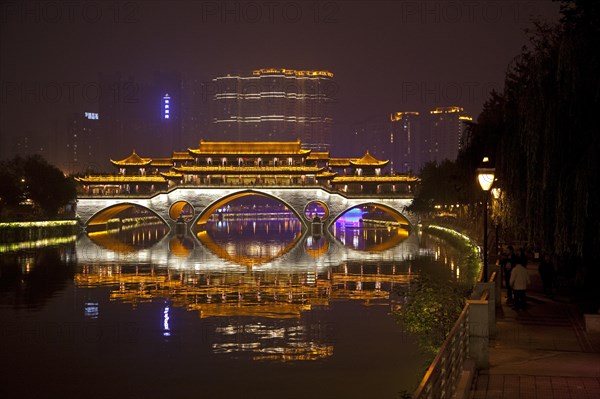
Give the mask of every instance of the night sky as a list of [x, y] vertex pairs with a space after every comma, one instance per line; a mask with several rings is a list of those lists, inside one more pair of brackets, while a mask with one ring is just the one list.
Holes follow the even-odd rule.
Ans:
[[39, 2], [3, 1], [0, 5], [0, 106], [1, 158], [13, 156], [14, 142], [19, 135], [28, 134], [41, 140], [62, 127], [68, 113], [97, 110], [96, 93], [92, 90], [100, 73], [118, 72], [137, 81], [150, 81], [155, 71], [177, 71], [185, 78], [207, 83], [214, 77], [233, 72], [247, 73], [256, 68], [326, 69], [334, 73], [337, 87], [334, 129], [337, 134], [370, 117], [403, 110], [425, 111], [438, 106], [459, 105], [476, 118], [491, 89], [501, 89], [507, 66], [527, 42], [524, 29], [531, 26], [531, 16], [553, 22], [558, 19], [558, 4], [550, 1], [289, 1], [285, 2], [191, 1], [132, 1], [126, 2], [98, 1]]

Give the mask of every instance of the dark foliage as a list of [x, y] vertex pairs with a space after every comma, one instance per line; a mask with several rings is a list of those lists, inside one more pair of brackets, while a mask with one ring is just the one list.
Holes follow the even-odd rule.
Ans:
[[[504, 191], [504, 227], [511, 231], [516, 239], [527, 241], [531, 245], [556, 254], [563, 259], [562, 266], [578, 279], [577, 283], [588, 288], [582, 292], [593, 293], [600, 259], [600, 214], [598, 206], [600, 202], [600, 163], [597, 157], [600, 152], [600, 142], [596, 120], [600, 102], [600, 51], [600, 1], [562, 0], [561, 7], [563, 18], [555, 27], [537, 22], [529, 33], [530, 43], [514, 61], [508, 69], [503, 93], [492, 93], [477, 123], [470, 128], [470, 141], [458, 160], [459, 169], [472, 172], [482, 155], [489, 155], [495, 160], [498, 183]], [[592, 294], [596, 302], [599, 294]]]
[[16, 157], [12, 161], [4, 162], [0, 165], [0, 176], [3, 182], [0, 194], [2, 198], [2, 205], [14, 206], [23, 201], [29, 199], [44, 212], [45, 216], [51, 218], [55, 216], [60, 208], [76, 198], [76, 191], [74, 181], [64, 175], [62, 171], [50, 164], [38, 154], [26, 158]]

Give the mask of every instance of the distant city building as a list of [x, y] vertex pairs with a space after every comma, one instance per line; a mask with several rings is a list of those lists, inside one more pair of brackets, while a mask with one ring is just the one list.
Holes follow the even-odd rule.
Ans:
[[422, 121], [419, 112], [407, 111], [402, 112], [395, 112], [390, 115], [390, 132], [389, 136], [391, 167], [392, 173], [418, 173], [423, 164], [422, 155], [422, 148], [426, 143], [423, 135], [424, 131]]
[[424, 161], [435, 161], [440, 162], [444, 160], [448, 160], [455, 161], [461, 148], [464, 134], [465, 122], [472, 121], [472, 117], [467, 115], [462, 107], [454, 106], [450, 107], [439, 107], [429, 112], [428, 130], [428, 134], [424, 136], [425, 142], [423, 148], [425, 152], [424, 157]]
[[[386, 159], [391, 159], [392, 153], [390, 145], [390, 123], [389, 119], [382, 115], [378, 115], [369, 117], [353, 125], [351, 129], [352, 138], [350, 143], [344, 143], [347, 148], [353, 153], [357, 153], [366, 148], [370, 153], [379, 158]], [[346, 136], [345, 140], [350, 139]]]
[[96, 163], [98, 145], [100, 141], [98, 135], [100, 115], [96, 112], [84, 111], [86, 112], [76, 113], [69, 119], [66, 134], [64, 153], [61, 157], [64, 161], [62, 166], [62, 170], [69, 173], [86, 172], [84, 171], [98, 170], [98, 166]]
[[271, 68], [254, 70], [251, 75], [227, 75], [213, 79], [214, 91], [212, 110], [212, 133], [226, 140], [245, 141], [288, 141], [300, 139], [307, 148], [319, 151], [328, 151], [331, 146], [333, 87], [333, 73], [327, 71]]
[[201, 114], [207, 112], [201, 101], [201, 85], [196, 81], [185, 81], [178, 72], [155, 72], [151, 82], [138, 82], [132, 77], [125, 79], [120, 73], [104, 74], [99, 75], [100, 96], [98, 105], [100, 117], [99, 135], [102, 139], [97, 148], [98, 159], [102, 160], [99, 166], [108, 172], [110, 165], [106, 160], [116, 151], [134, 148], [142, 153], [153, 154], [163, 153], [165, 147], [181, 149], [192, 145], [191, 137], [197, 137], [200, 132], [202, 123]]

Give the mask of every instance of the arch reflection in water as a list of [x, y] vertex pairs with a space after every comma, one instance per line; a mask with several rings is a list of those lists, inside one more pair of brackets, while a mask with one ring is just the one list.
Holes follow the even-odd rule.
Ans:
[[161, 222], [157, 222], [153, 223], [146, 223], [142, 226], [136, 225], [120, 225], [116, 228], [86, 233], [90, 240], [98, 246], [116, 253], [134, 253], [144, 249], [150, 248], [164, 238], [169, 231], [168, 227]]
[[258, 220], [212, 221], [207, 223], [204, 230], [199, 232], [197, 236], [201, 243], [208, 249], [221, 258], [231, 263], [243, 266], [255, 266], [267, 263], [281, 257], [295, 247], [302, 235], [302, 225], [296, 218], [279, 218], [270, 220]]
[[[299, 270], [310, 267], [322, 270], [330, 266], [336, 266], [343, 262], [351, 262], [356, 260], [371, 261], [400, 261], [414, 259], [419, 253], [418, 235], [412, 234], [406, 237], [400, 231], [392, 234], [390, 239], [384, 240], [390, 232], [385, 229], [370, 231], [368, 237], [379, 237], [377, 242], [369, 247], [377, 250], [366, 251], [343, 244], [341, 240], [334, 238], [327, 230], [322, 237], [314, 237], [293, 227], [280, 235], [279, 230], [285, 231], [285, 224], [274, 225], [267, 221], [251, 222], [241, 229], [231, 227], [237, 224], [219, 224], [224, 231], [211, 236], [207, 230], [196, 235], [191, 234], [181, 237], [172, 234], [161, 236], [167, 229], [158, 226], [112, 232], [91, 233], [87, 235], [81, 235], [76, 242], [77, 257], [80, 262], [95, 263], [118, 262], [123, 265], [138, 264], [151, 264], [161, 267], [169, 267], [179, 270], [188, 269], [214, 271], [235, 270], [250, 267], [254, 270], [282, 269]], [[266, 232], [269, 223], [269, 234], [260, 239], [253, 232]]]
[[363, 206], [352, 208], [345, 213], [332, 224], [331, 231], [334, 237], [338, 240], [345, 246], [356, 250], [372, 252], [383, 252], [396, 246], [409, 237], [408, 225], [406, 219], [381, 206], [369, 205], [367, 204]]

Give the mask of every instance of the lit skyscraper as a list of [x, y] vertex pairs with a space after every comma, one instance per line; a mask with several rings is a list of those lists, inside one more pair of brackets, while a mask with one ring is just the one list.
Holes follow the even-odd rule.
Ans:
[[459, 151], [461, 147], [464, 134], [465, 122], [473, 120], [470, 116], [466, 115], [462, 107], [452, 106], [450, 107], [439, 107], [430, 111], [429, 126], [429, 134], [426, 139], [427, 143], [424, 147], [426, 154], [426, 161], [435, 161], [440, 162], [447, 159], [452, 161], [456, 160]]
[[423, 142], [423, 132], [421, 120], [419, 112], [395, 112], [390, 115], [391, 126], [390, 133], [391, 163], [391, 171], [398, 173], [415, 173], [419, 171], [423, 163], [421, 153], [421, 149]]
[[254, 70], [250, 76], [229, 75], [213, 79], [214, 87], [212, 118], [214, 133], [227, 140], [236, 141], [293, 141], [299, 139], [309, 148], [320, 151], [329, 151], [331, 144], [332, 116], [332, 107], [334, 90], [333, 73], [328, 71], [271, 68]]

